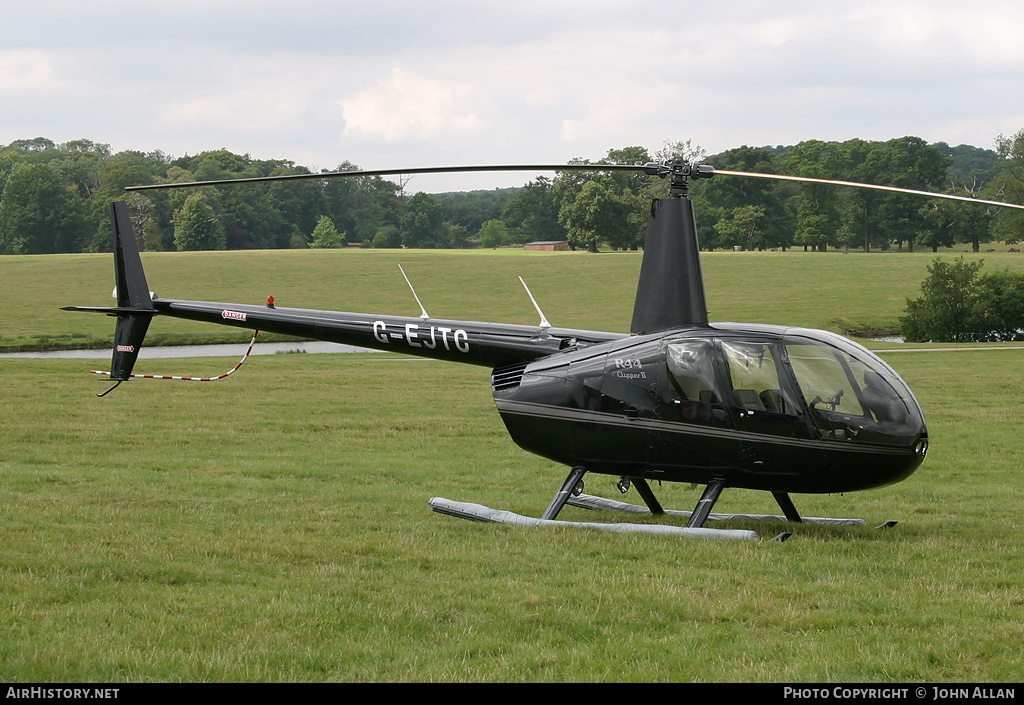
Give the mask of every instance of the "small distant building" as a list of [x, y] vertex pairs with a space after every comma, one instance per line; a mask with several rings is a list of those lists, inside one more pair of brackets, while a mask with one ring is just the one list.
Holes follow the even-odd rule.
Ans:
[[524, 244], [524, 249], [528, 250], [547, 251], [567, 251], [570, 249], [567, 240], [561, 240], [559, 241], [538, 241]]

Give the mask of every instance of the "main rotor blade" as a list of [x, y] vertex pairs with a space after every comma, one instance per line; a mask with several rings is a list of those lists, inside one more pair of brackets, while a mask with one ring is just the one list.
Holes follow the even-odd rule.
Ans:
[[883, 185], [806, 177], [714, 169], [711, 175], [741, 176], [745, 177], [808, 183], [812, 183], [868, 189], [952, 200], [1003, 207], [1007, 207], [1024, 210], [1024, 205], [995, 201], [979, 199], [966, 196], [961, 196]]
[[[341, 177], [414, 175], [419, 174], [528, 171], [616, 171], [641, 172], [651, 175], [666, 176], [673, 172], [673, 165], [650, 162], [640, 165], [596, 164], [486, 165], [453, 166], [344, 171], [252, 177], [142, 185], [125, 187], [125, 192], [239, 184], [308, 180], [318, 180]], [[706, 178], [716, 175], [745, 177], [806, 183], [815, 183], [892, 192], [1024, 210], [1024, 205], [884, 185], [807, 177], [716, 169], [709, 166], [681, 165], [683, 177]]]
[[196, 182], [181, 182], [133, 186], [125, 187], [125, 191], [137, 191], [205, 186], [303, 180], [316, 180], [341, 177], [411, 175], [417, 174], [481, 172], [538, 171], [619, 171], [644, 172], [652, 175], [660, 173], [661, 165], [649, 163], [642, 165], [570, 164], [546, 165], [508, 165], [456, 166], [327, 172], [306, 174], [295, 174], [259, 177], [237, 178]]

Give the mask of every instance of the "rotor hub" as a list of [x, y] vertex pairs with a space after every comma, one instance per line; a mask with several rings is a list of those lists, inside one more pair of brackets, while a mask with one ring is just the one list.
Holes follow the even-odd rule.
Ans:
[[650, 162], [644, 165], [643, 169], [645, 173], [663, 178], [669, 178], [669, 196], [673, 198], [688, 198], [690, 179], [708, 179], [715, 175], [715, 169], [710, 165], [695, 163], [688, 163], [681, 158], [677, 158], [669, 162], [660, 163]]

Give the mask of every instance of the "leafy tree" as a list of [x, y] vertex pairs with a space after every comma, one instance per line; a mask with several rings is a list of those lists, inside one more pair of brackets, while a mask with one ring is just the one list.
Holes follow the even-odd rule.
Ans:
[[[794, 212], [786, 205], [785, 186], [769, 180], [738, 178], [715, 178], [701, 184], [699, 189], [695, 187], [693, 199], [702, 219], [698, 224], [702, 228], [704, 246], [713, 248], [738, 244], [724, 238], [717, 227], [718, 221], [724, 221], [726, 230], [731, 232], [729, 223], [731, 210], [749, 206], [758, 207], [763, 211], [753, 244], [757, 248], [781, 247], [785, 248], [791, 246], [795, 220]], [[714, 166], [730, 170], [765, 173], [777, 173], [776, 163], [778, 155], [767, 147], [756, 148], [744, 146], [727, 152], [711, 160]]]
[[[881, 192], [873, 190], [855, 188], [848, 191], [844, 196], [841, 207], [843, 223], [839, 237], [847, 243], [858, 242], [862, 243], [863, 251], [869, 252], [872, 246], [886, 247], [888, 242], [880, 225], [880, 210], [883, 197]], [[842, 143], [849, 153], [851, 167], [846, 180], [884, 185], [877, 160], [868, 161], [872, 151], [880, 144], [855, 138]]]
[[305, 242], [306, 236], [286, 223], [269, 190], [265, 188], [253, 187], [224, 189], [221, 194], [219, 210], [225, 227], [228, 249], [261, 249], [293, 247], [292, 238], [297, 235]]
[[508, 204], [513, 201], [522, 189], [518, 188], [503, 188], [505, 189], [480, 190], [464, 192], [438, 194], [434, 195], [442, 206], [445, 220], [454, 226], [460, 226], [466, 230], [467, 234], [476, 235], [484, 222], [500, 218], [503, 211]]
[[912, 342], [935, 341], [940, 342], [1007, 341], [1024, 339], [1024, 274], [1006, 271], [981, 274], [982, 261], [967, 262], [961, 257], [950, 263], [937, 259], [928, 269], [929, 275], [922, 284], [922, 297], [907, 301], [907, 313], [901, 320], [901, 327], [907, 340]]
[[372, 240], [372, 244], [374, 248], [400, 248], [402, 243], [400, 229], [394, 225], [385, 225], [375, 234]]
[[226, 248], [226, 238], [224, 230], [206, 196], [203, 192], [197, 191], [189, 195], [181, 208], [174, 215], [174, 242], [177, 250], [221, 250]]
[[462, 225], [446, 222], [445, 225], [447, 231], [445, 239], [443, 243], [443, 247], [454, 249], [464, 249], [470, 247], [470, 234], [468, 228]]
[[977, 329], [975, 317], [976, 305], [979, 299], [977, 280], [982, 261], [968, 262], [961, 256], [951, 263], [937, 258], [928, 268], [929, 275], [921, 285], [921, 297], [907, 300], [906, 313], [900, 320], [900, 326], [906, 340], [912, 342], [938, 341], [945, 342], [966, 342], [974, 339]]
[[512, 236], [508, 227], [501, 220], [488, 220], [482, 224], [479, 234], [479, 240], [481, 247], [488, 247], [493, 248], [510, 244]]
[[[287, 247], [306, 240], [324, 215], [353, 241], [370, 242], [386, 225], [401, 226], [415, 246], [462, 247], [488, 221], [502, 219], [516, 241], [568, 239], [562, 208], [579, 223], [586, 198], [619, 221], [596, 237], [576, 231], [574, 245], [606, 243], [614, 247], [636, 247], [642, 235], [647, 199], [664, 197], [666, 181], [638, 173], [565, 171], [550, 179], [540, 178], [520, 188], [445, 194], [432, 197], [441, 207], [440, 220], [424, 202], [400, 196], [398, 185], [378, 177], [293, 181], [260, 187], [252, 186], [207, 190], [205, 201], [229, 248]], [[725, 244], [723, 237], [753, 247], [788, 247], [793, 241], [821, 249], [859, 239], [867, 248], [899, 245], [940, 247], [954, 239], [977, 244], [994, 235], [1010, 243], [1024, 238], [1024, 214], [849, 189], [768, 181], [720, 178], [691, 185], [705, 244]], [[2, 250], [101, 250], [109, 247], [109, 202], [126, 198], [123, 187], [145, 183], [310, 173], [287, 159], [258, 160], [222, 149], [173, 159], [160, 152], [111, 152], [110, 146], [79, 138], [62, 144], [42, 137], [0, 145], [0, 193], [7, 194]], [[916, 137], [880, 142], [852, 140], [839, 144], [811, 140], [792, 147], [740, 147], [717, 156], [714, 165], [744, 171], [772, 171], [891, 184], [929, 190], [941, 187], [993, 199], [1024, 202], [1024, 131], [996, 140], [997, 151], [940, 143], [928, 146]], [[172, 250], [189, 190], [167, 190], [133, 196], [132, 211], [148, 248]], [[598, 164], [633, 164], [682, 158], [689, 163], [702, 157], [704, 150], [688, 141], [666, 142], [653, 158], [644, 146], [611, 148]], [[31, 213], [47, 218], [46, 233], [33, 229]], [[19, 173], [10, 191], [6, 186], [17, 170], [29, 167], [37, 171]], [[764, 213], [752, 221], [747, 205]], [[358, 169], [345, 161], [338, 171]], [[60, 186], [46, 197], [46, 184]], [[27, 187], [33, 194], [14, 193]]]
[[1024, 183], [1024, 128], [1010, 137], [1001, 134], [996, 138], [997, 154], [1004, 161], [1001, 165], [1015, 181]]
[[129, 213], [130, 218], [140, 251], [148, 249], [155, 250], [162, 250], [162, 234], [156, 226], [153, 216], [152, 202], [149, 197], [136, 192], [129, 194], [125, 200]]
[[597, 242], [602, 239], [614, 247], [633, 247], [641, 240], [642, 229], [637, 222], [636, 198], [626, 190], [616, 190], [612, 182], [600, 180], [592, 180], [587, 182], [573, 199], [564, 203], [559, 211], [559, 220], [566, 230], [570, 244], [575, 247], [585, 246], [590, 252], [597, 252]]
[[[1024, 204], [1024, 128], [1010, 137], [999, 135], [996, 141], [997, 150], [1003, 172], [992, 180], [986, 189], [986, 197], [997, 200], [1002, 200], [1018, 204]], [[999, 209], [994, 226], [994, 233], [997, 238], [1008, 243], [1013, 243], [1024, 240], [1024, 212], [1016, 209]]]
[[[606, 157], [599, 162], [614, 165], [642, 165], [653, 161], [646, 148], [637, 146], [609, 150]], [[649, 185], [652, 179], [657, 180], [657, 178], [646, 174], [640, 171], [613, 171], [606, 177], [611, 179], [620, 190], [624, 189], [636, 194], [643, 192]]]
[[22, 163], [14, 167], [4, 186], [3, 194], [0, 198], [0, 254], [32, 254], [80, 251], [85, 221], [84, 204], [64, 183], [57, 171], [45, 164]]
[[344, 243], [344, 235], [339, 233], [331, 220], [328, 216], [321, 216], [317, 224], [312, 233], [312, 240], [310, 246], [314, 248], [336, 248], [341, 247]]
[[[46, 155], [45, 160], [48, 161], [50, 155], [56, 152], [58, 145], [48, 138], [38, 137], [37, 138], [29, 139], [16, 140], [7, 145], [8, 149], [15, 150], [25, 154]], [[34, 161], [39, 164], [39, 159]]]
[[[887, 141], [882, 151], [887, 175], [887, 183], [897, 187], [921, 190], [941, 190], [951, 160], [943, 155], [936, 147], [929, 145], [921, 138], [909, 136]], [[883, 201], [881, 215], [888, 221], [886, 225], [888, 237], [899, 245], [906, 241], [910, 252], [919, 235], [927, 230], [924, 214], [925, 204], [916, 196], [888, 194]]]
[[554, 195], [552, 181], [542, 176], [525, 185], [513, 201], [507, 204], [502, 213], [501, 218], [515, 235], [511, 235], [517, 242], [562, 240], [567, 238], [565, 229], [560, 223], [558, 218], [559, 206]]
[[933, 253], [937, 252], [939, 247], [950, 247], [956, 242], [958, 229], [961, 224], [961, 211], [955, 207], [954, 202], [942, 202], [936, 201], [929, 204], [924, 211], [925, 216], [928, 226], [918, 238], [918, 243], [931, 248]]
[[[832, 185], [813, 183], [802, 183], [797, 186], [795, 243], [814, 250], [824, 251], [829, 246], [845, 245], [846, 241], [842, 236], [842, 226], [841, 211], [842, 195], [839, 189]], [[851, 166], [850, 150], [843, 144], [809, 140], [791, 147], [781, 164], [787, 174], [811, 178], [841, 180], [846, 178]]]
[[109, 145], [96, 143], [89, 140], [82, 139], [68, 142], [59, 147], [60, 156], [50, 161], [50, 165], [59, 171], [64, 181], [70, 184], [74, 184], [80, 197], [87, 200], [92, 198], [93, 190], [98, 187], [98, 176], [103, 164], [111, 157], [111, 149]]
[[248, 170], [252, 162], [247, 156], [237, 155], [224, 149], [201, 153], [189, 160], [188, 169], [194, 176], [196, 181], [209, 181], [235, 177], [256, 176], [257, 174]]
[[[326, 210], [325, 215], [329, 216], [334, 225], [344, 232], [355, 232], [357, 225], [357, 220], [354, 216], [357, 206], [359, 183], [360, 177], [326, 179], [322, 186]], [[336, 168], [334, 172], [345, 172], [360, 171], [359, 167], [349, 161], [345, 161]]]
[[[323, 185], [326, 211], [340, 231], [346, 232], [350, 241], [361, 242], [372, 239], [380, 229], [387, 225], [399, 226], [400, 220], [399, 202], [397, 196], [398, 186], [393, 182], [377, 177], [360, 176], [327, 180]], [[358, 170], [357, 166], [345, 161], [336, 171], [351, 171]]]
[[[920, 190], [940, 189], [945, 178], [950, 160], [935, 147], [927, 144], [921, 138], [909, 136], [890, 140], [884, 143], [849, 140], [854, 180], [875, 184]], [[906, 243], [911, 251], [918, 235], [926, 230], [927, 226], [923, 209], [927, 206], [916, 196], [888, 193], [855, 188], [848, 196], [849, 208], [846, 212], [859, 224], [855, 227], [863, 234], [864, 250], [868, 252], [873, 244], [886, 249], [891, 242]]]
[[764, 216], [764, 209], [760, 206], [743, 206], [732, 210], [719, 220], [716, 226], [723, 242], [731, 242], [738, 245], [742, 245], [747, 250], [755, 249], [756, 245], [759, 225]]
[[435, 248], [443, 244], [446, 235], [441, 207], [431, 195], [424, 192], [418, 192], [405, 203], [405, 212], [401, 219], [401, 226], [402, 242], [406, 247], [415, 248]]
[[[641, 146], [629, 146], [629, 147], [609, 149], [605, 158], [598, 163], [603, 163], [619, 165], [641, 165], [653, 161], [647, 149]], [[631, 174], [634, 172], [620, 172], [619, 173]]]
[[[111, 202], [125, 199], [125, 187], [158, 182], [166, 169], [166, 162], [162, 162], [136, 151], [123, 151], [103, 160], [95, 176], [95, 186], [92, 190], [90, 200], [94, 229], [85, 248], [91, 251], [109, 251], [111, 246], [109, 217]], [[166, 194], [148, 195], [150, 216], [146, 224], [151, 242], [162, 245], [163, 229], [159, 220], [161, 213], [166, 221], [170, 216], [165, 206], [168, 198]], [[179, 194], [178, 198], [182, 201], [186, 194]]]
[[[979, 252], [981, 242], [987, 241], [990, 236], [995, 215], [992, 208], [980, 204], [976, 205], [961, 201], [930, 199], [922, 209], [925, 217], [926, 225], [916, 240], [921, 244], [931, 247], [934, 253], [939, 246], [951, 246], [956, 242], [971, 243], [973, 252]], [[946, 193], [974, 198], [980, 197], [977, 188], [954, 178], [946, 189]]]
[[953, 147], [944, 142], [937, 142], [933, 146], [949, 159], [948, 176], [951, 181], [971, 184], [978, 190], [983, 189], [1001, 170], [998, 164], [1000, 158], [996, 151], [963, 144]]
[[[273, 182], [269, 188], [269, 196], [274, 208], [280, 213], [285, 225], [284, 231], [289, 236], [297, 232], [303, 234], [311, 232], [315, 227], [321, 215], [325, 213], [322, 188], [320, 182], [313, 180]], [[308, 169], [301, 167], [282, 167], [272, 169], [270, 175], [274, 176], [310, 173]]]
[[1024, 339], [1024, 274], [1006, 271], [983, 274], [978, 281], [978, 293], [975, 309], [979, 339], [983, 341], [1018, 341]]
[[707, 155], [706, 150], [702, 147], [693, 143], [690, 139], [683, 141], [679, 140], [675, 141], [667, 140], [663, 143], [663, 147], [654, 154], [655, 160], [660, 163], [670, 162], [677, 158], [681, 158], [685, 163], [691, 163], [703, 160]]
[[[360, 242], [371, 240], [384, 225], [399, 225], [397, 194], [397, 185], [380, 177], [354, 176], [326, 180], [321, 184], [324, 213], [330, 216], [339, 231], [345, 233], [349, 242]], [[332, 171], [339, 172], [359, 171], [360, 167], [346, 160]]]
[[0, 195], [2, 195], [7, 180], [13, 170], [20, 162], [16, 154], [11, 151], [4, 149], [0, 149]]

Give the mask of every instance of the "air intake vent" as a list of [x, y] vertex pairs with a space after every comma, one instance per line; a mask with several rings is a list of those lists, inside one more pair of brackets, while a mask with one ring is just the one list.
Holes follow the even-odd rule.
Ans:
[[528, 364], [527, 362], [519, 362], [505, 365], [495, 368], [492, 373], [492, 391], [495, 392], [508, 390], [518, 388], [520, 384], [525, 370]]

